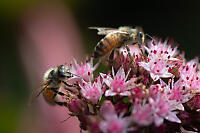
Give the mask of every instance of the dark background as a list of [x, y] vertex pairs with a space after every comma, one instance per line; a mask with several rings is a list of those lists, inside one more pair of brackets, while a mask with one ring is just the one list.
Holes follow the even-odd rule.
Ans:
[[[111, 1], [107, 0], [65, 0], [64, 2], [71, 11], [75, 19], [82, 36], [86, 51], [91, 53], [96, 43], [101, 38], [96, 35], [96, 31], [91, 31], [86, 28], [92, 26], [117, 27], [125, 25], [132, 26], [142, 26], [145, 32], [153, 36], [157, 36], [165, 39], [166, 37], [173, 38], [179, 45], [179, 50], [185, 51], [187, 60], [199, 56], [200, 50], [199, 40], [200, 36], [199, 32], [200, 30], [200, 4], [199, 0], [193, 1], [176, 0], [178, 1], [160, 0], [152, 1], [138, 0], [134, 1], [116, 0]], [[29, 5], [34, 4], [33, 0], [28, 2], [24, 0], [9, 1], [3, 0], [0, 3], [0, 31], [1, 35], [0, 44], [0, 59], [1, 63], [0, 70], [0, 102], [1, 106], [0, 111], [0, 133], [9, 132], [14, 132], [18, 121], [20, 112], [28, 98], [28, 92], [26, 80], [22, 65], [19, 58], [19, 54], [17, 50], [16, 34], [20, 31], [20, 26], [19, 19], [21, 14]]]

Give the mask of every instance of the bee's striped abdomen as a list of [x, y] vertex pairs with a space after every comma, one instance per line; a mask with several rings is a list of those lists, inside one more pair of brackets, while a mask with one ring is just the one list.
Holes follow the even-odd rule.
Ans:
[[115, 47], [117, 47], [121, 45], [121, 34], [120, 34], [114, 33], [116, 34], [110, 34], [108, 35], [100, 41], [97, 45], [94, 50], [94, 58], [98, 58], [103, 56], [107, 54], [112, 51]]
[[[54, 96], [56, 93], [54, 91], [49, 88], [46, 88], [46, 90], [44, 90], [43, 94], [44, 98], [46, 101], [48, 103], [52, 105], [55, 105], [54, 97], [56, 96]], [[55, 89], [57, 89], [56, 87]]]

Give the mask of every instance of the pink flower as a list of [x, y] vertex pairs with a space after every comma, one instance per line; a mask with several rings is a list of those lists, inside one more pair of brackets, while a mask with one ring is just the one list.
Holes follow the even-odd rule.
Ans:
[[82, 96], [94, 104], [97, 104], [101, 97], [103, 93], [102, 88], [102, 84], [100, 78], [101, 77], [98, 77], [93, 84], [90, 82], [85, 82], [83, 79], [82, 81], [79, 85], [81, 89], [81, 92]]
[[[179, 100], [172, 98], [174, 94], [178, 96], [182, 97], [182, 95], [185, 99], [186, 101], [187, 96], [184, 96], [182, 92], [180, 96], [179, 94], [181, 93], [173, 93], [173, 90], [174, 88], [180, 86], [178, 85], [182, 85], [177, 81], [175, 85], [174, 84], [174, 79], [170, 80], [169, 79], [168, 85], [162, 80], [160, 80], [160, 84], [154, 85], [150, 85], [152, 86], [149, 89], [149, 96], [155, 100], [158, 98], [161, 98], [169, 104], [170, 108], [170, 110], [184, 110], [184, 108], [182, 104], [184, 100]], [[156, 87], [154, 88], [153, 86], [154, 86]], [[172, 90], [171, 88], [172, 85]]]
[[154, 122], [157, 127], [161, 125], [162, 123], [163, 125], [164, 119], [168, 120], [172, 122], [181, 123], [181, 122], [177, 116], [176, 117], [177, 112], [173, 111], [170, 107], [170, 104], [161, 97], [160, 97], [155, 100], [151, 98], [149, 98], [149, 103], [151, 107], [153, 115]]
[[153, 98], [154, 99], [155, 99], [160, 95], [161, 91], [162, 88], [160, 84], [155, 84], [157, 85], [152, 85], [148, 88], [149, 92], [149, 97]]
[[103, 83], [105, 83], [109, 88], [107, 91], [106, 89], [105, 96], [113, 96], [119, 94], [117, 95], [128, 96], [132, 94], [129, 92], [130, 86], [128, 84], [129, 82], [127, 81], [126, 83], [126, 80], [130, 71], [129, 70], [126, 76], [123, 68], [120, 68], [115, 76], [114, 71], [114, 70], [112, 67], [112, 71], [113, 79], [111, 76], [101, 73], [100, 74], [103, 79]]
[[145, 98], [146, 94], [145, 90], [143, 89], [141, 88], [143, 87], [135, 87], [137, 88], [133, 88], [131, 91], [133, 95], [132, 96], [133, 99], [137, 99], [136, 98], [140, 99]]
[[[168, 62], [160, 59], [156, 56], [155, 56], [148, 62], [139, 62], [139, 65], [149, 72], [151, 77], [154, 81], [156, 81], [161, 78], [169, 78], [173, 76], [174, 75], [168, 72], [169, 70], [169, 66]], [[171, 65], [170, 67], [172, 67]]]
[[142, 101], [142, 103], [138, 102], [140, 101], [136, 99], [133, 107], [132, 116], [133, 121], [139, 125], [140, 126], [146, 126], [150, 125], [153, 121], [152, 112], [152, 110], [149, 104], [145, 104], [145, 100]]
[[192, 88], [194, 89], [195, 87], [195, 89], [200, 87], [198, 84], [199, 82], [197, 70], [198, 59], [194, 59], [188, 62], [183, 64], [179, 69], [180, 73], [180, 77], [184, 86], [185, 86], [187, 90]]
[[185, 85], [184, 87], [183, 81], [184, 80], [180, 79], [174, 83], [174, 80], [172, 80], [172, 85], [171, 85], [172, 87], [170, 91], [170, 95], [169, 100], [175, 100], [177, 102], [184, 103], [190, 100], [190, 99], [195, 95], [189, 92], [190, 91], [185, 90]]
[[172, 44], [174, 43], [173, 40], [170, 40], [168, 43], [168, 40], [165, 40], [163, 43], [160, 39], [158, 42], [155, 38], [154, 40], [150, 41], [148, 45], [149, 46], [144, 48], [147, 50], [149, 58], [154, 57], [152, 56], [157, 56], [159, 58], [163, 60], [168, 60], [172, 61], [177, 60], [179, 59], [175, 58], [177, 55], [178, 54], [177, 47], [172, 48]]
[[200, 71], [197, 71], [199, 72], [195, 72], [197, 73], [195, 74], [192, 82], [191, 89], [196, 90], [198, 92], [200, 92]]
[[[164, 81], [160, 80], [160, 84], [150, 86], [149, 91], [149, 96], [148, 100], [149, 104], [151, 107], [152, 112], [153, 116], [153, 120], [156, 126], [160, 126], [162, 123], [163, 125], [164, 119], [171, 121], [172, 122], [182, 123], [181, 122], [176, 115], [178, 113], [173, 110], [184, 110], [184, 108], [181, 102], [177, 102], [177, 100], [172, 99], [171, 96], [172, 92], [171, 94], [170, 83], [171, 83], [169, 80], [168, 86]], [[181, 96], [183, 96], [182, 94]]]
[[133, 110], [133, 119], [137, 124], [141, 126], [145, 126], [150, 125], [153, 121], [157, 127], [164, 123], [164, 119], [174, 122], [180, 123], [180, 121], [176, 115], [177, 112], [174, 112], [174, 110], [184, 110], [184, 109], [183, 105], [179, 102], [176, 102], [176, 100], [173, 100], [169, 98], [171, 96], [170, 87], [169, 89], [170, 85], [171, 82], [169, 80], [168, 86], [164, 81], [160, 80], [160, 84], [151, 85], [148, 89], [149, 93], [148, 94], [148, 98], [149, 99], [138, 102], [140, 101], [137, 99], [136, 99]]
[[101, 107], [100, 109], [100, 113], [104, 120], [100, 122], [99, 126], [102, 132], [105, 133], [125, 133], [129, 131], [133, 130], [133, 128], [128, 128], [128, 127], [130, 124], [130, 120], [128, 118], [124, 117], [124, 118], [121, 116], [118, 117], [115, 111], [115, 109], [113, 105], [110, 101], [105, 101]]
[[74, 66], [73, 64], [70, 70], [71, 70], [71, 74], [72, 73], [76, 75], [70, 79], [70, 80], [76, 78], [80, 78], [76, 76], [77, 75], [81, 77], [86, 81], [91, 81], [93, 78], [93, 71], [95, 71], [99, 64], [98, 62], [94, 67], [93, 64], [93, 57], [92, 59], [91, 57], [90, 62], [81, 63], [81, 64], [80, 66], [74, 58]]
[[169, 99], [171, 100], [182, 101], [184, 97], [183, 96], [183, 90], [182, 92], [183, 86], [181, 80], [178, 80], [173, 86], [172, 84], [171, 95]]

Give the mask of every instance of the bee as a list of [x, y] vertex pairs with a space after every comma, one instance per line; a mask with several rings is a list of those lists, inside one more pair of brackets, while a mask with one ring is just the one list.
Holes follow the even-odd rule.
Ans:
[[[61, 65], [50, 69], [46, 71], [43, 77], [43, 82], [42, 86], [39, 90], [39, 91], [32, 95], [31, 99], [31, 103], [34, 97], [35, 98], [39, 96], [42, 93], [45, 100], [45, 101], [51, 105], [57, 105], [55, 104], [61, 105], [65, 105], [66, 103], [67, 102], [63, 102], [59, 101], [59, 96], [64, 96], [70, 100], [71, 99], [75, 98], [75, 95], [68, 89], [65, 87], [78, 87], [74, 84], [70, 84], [66, 82], [67, 80], [68, 79], [74, 76], [75, 75], [71, 73], [70, 70], [67, 65]], [[66, 89], [66, 93], [61, 92], [62, 87], [63, 88]]]
[[114, 55], [114, 50], [123, 46], [125, 46], [131, 59], [130, 49], [129, 49], [128, 45], [133, 44], [138, 44], [141, 50], [141, 45], [144, 43], [145, 39], [145, 35], [142, 28], [140, 27], [135, 27], [134, 29], [130, 27], [126, 26], [122, 26], [124, 27], [119, 27], [118, 29], [112, 28], [93, 27], [89, 27], [89, 29], [97, 29], [98, 31], [97, 35], [105, 35], [105, 37], [99, 41], [94, 50], [93, 56], [95, 57], [93, 58], [98, 58], [102, 57], [106, 55], [112, 51], [112, 52], [110, 55], [110, 59], [112, 59]]

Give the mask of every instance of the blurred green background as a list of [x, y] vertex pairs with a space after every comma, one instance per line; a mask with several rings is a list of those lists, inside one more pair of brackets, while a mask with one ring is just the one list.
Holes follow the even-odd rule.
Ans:
[[[188, 59], [191, 59], [200, 54], [200, 44], [199, 40], [200, 36], [200, 1], [196, 0], [197, 1], [163, 1], [159, 0], [155, 1], [141, 1], [137, 0], [125, 1], [116, 0], [112, 1], [104, 0], [66, 0], [62, 3], [67, 7], [68, 7], [74, 17], [80, 31], [86, 53], [91, 53], [96, 43], [100, 38], [96, 35], [96, 31], [89, 31], [87, 27], [92, 26], [117, 27], [125, 25], [132, 26], [141, 26], [144, 28], [145, 32], [151, 35], [160, 37], [164, 39], [167, 37], [172, 38], [179, 44], [179, 48], [185, 52]], [[18, 125], [21, 109], [22, 111], [27, 102], [29, 94], [28, 84], [26, 78], [17, 48], [18, 46], [17, 39], [17, 35], [20, 31], [20, 16], [31, 6], [38, 3], [39, 0], [1, 0], [0, 3], [0, 43], [1, 47], [0, 49], [1, 73], [0, 80], [1, 84], [0, 95], [0, 102], [1, 106], [0, 113], [0, 133], [10, 133], [14, 132]]]

